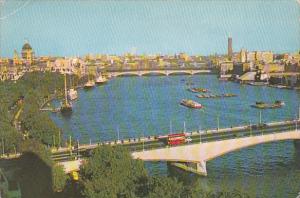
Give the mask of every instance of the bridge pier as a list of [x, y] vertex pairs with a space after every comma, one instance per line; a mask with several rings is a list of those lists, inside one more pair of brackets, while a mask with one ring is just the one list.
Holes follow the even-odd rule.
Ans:
[[176, 167], [184, 170], [187, 171], [203, 176], [207, 176], [206, 163], [205, 161], [202, 161], [197, 163], [191, 162], [173, 162], [170, 164]]

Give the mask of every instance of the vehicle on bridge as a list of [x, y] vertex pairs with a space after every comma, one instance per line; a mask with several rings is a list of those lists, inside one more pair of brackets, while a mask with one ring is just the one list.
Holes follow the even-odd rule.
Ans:
[[180, 133], [178, 134], [172, 134], [168, 135], [167, 141], [168, 145], [172, 146], [177, 145], [183, 144], [186, 143], [186, 135], [184, 133]]
[[251, 124], [251, 128], [255, 130], [258, 129], [263, 129], [269, 126], [265, 123], [258, 123], [260, 124], [252, 125]]

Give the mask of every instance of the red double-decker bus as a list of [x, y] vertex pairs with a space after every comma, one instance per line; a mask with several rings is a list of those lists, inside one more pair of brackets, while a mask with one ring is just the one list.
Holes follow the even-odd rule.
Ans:
[[183, 133], [179, 133], [181, 134], [172, 134], [168, 135], [167, 140], [168, 145], [172, 145], [170, 146], [175, 145], [184, 144], [186, 141], [186, 135]]

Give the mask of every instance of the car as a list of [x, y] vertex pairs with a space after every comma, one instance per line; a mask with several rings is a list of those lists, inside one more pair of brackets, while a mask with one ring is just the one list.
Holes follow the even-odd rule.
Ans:
[[192, 142], [192, 138], [190, 137], [188, 137], [184, 140], [188, 143]]
[[252, 124], [252, 129], [262, 129], [267, 127], [268, 125], [264, 123], [259, 123], [261, 124], [253, 125]]

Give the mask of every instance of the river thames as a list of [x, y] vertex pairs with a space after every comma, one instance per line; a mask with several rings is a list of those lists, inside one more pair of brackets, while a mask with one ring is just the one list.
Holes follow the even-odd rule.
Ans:
[[[286, 105], [279, 109], [263, 110], [261, 114], [263, 122], [284, 120], [296, 118], [298, 111], [300, 91], [243, 85], [231, 82], [220, 82], [215, 75], [180, 75], [173, 76], [118, 77], [111, 80], [105, 85], [88, 90], [79, 89], [79, 99], [73, 102], [73, 113], [71, 117], [67, 118], [57, 114], [51, 114], [52, 119], [62, 128], [65, 137], [71, 136], [83, 143], [103, 141], [143, 136], [180, 132], [184, 130], [184, 124], [186, 131], [193, 131], [217, 128], [218, 116], [220, 128], [241, 125], [258, 123], [260, 110], [249, 107], [257, 101], [272, 103], [276, 100], [283, 100]], [[247, 194], [252, 197], [296, 197], [300, 189], [300, 153], [296, 151], [292, 141], [263, 144], [251, 147], [219, 157], [207, 163], [208, 177], [201, 177], [171, 168], [164, 163], [145, 163], [151, 174], [167, 174], [176, 176], [180, 180], [188, 184], [196, 182], [206, 191], [231, 191], [238, 190]], [[233, 93], [238, 95], [237, 97], [218, 99], [198, 99], [195, 93], [187, 91], [187, 83], [193, 83], [192, 86], [206, 88], [213, 94]], [[182, 99], [192, 99], [204, 105], [203, 109], [191, 109], [184, 107], [179, 104]]]

